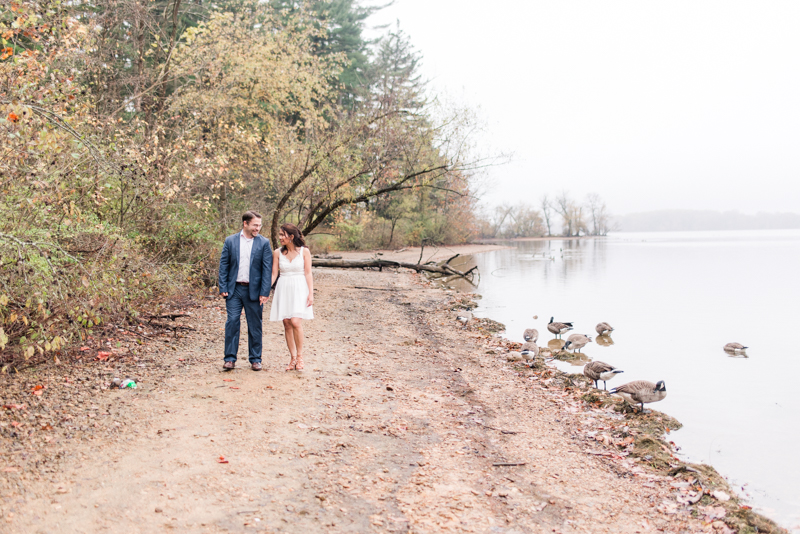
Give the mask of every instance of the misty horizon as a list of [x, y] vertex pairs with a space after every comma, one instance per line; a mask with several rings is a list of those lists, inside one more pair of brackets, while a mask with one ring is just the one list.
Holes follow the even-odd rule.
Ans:
[[373, 26], [398, 23], [422, 56], [422, 75], [430, 81], [431, 93], [474, 108], [487, 127], [475, 141], [481, 148], [514, 153], [511, 163], [487, 170], [483, 201], [490, 206], [524, 199], [534, 205], [542, 192], [557, 193], [565, 189], [579, 198], [596, 191], [606, 200], [611, 214], [673, 209], [760, 212], [794, 212], [800, 193], [800, 159], [795, 156], [800, 140], [800, 67], [800, 34], [794, 26], [800, 15], [800, 4], [779, 0], [770, 4], [734, 1], [652, 3], [614, 0], [597, 4], [574, 2], [507, 2], [494, 9], [470, 0], [427, 2], [420, 0], [398, 0], [369, 19]]

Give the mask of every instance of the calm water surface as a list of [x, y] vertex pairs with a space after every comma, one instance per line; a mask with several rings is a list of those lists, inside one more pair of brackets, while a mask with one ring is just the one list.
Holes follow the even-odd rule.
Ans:
[[[781, 231], [620, 233], [602, 239], [508, 242], [512, 248], [475, 255], [482, 276], [477, 291], [483, 296], [475, 315], [492, 318], [507, 325], [506, 337], [521, 342], [524, 328], [538, 327], [542, 346], [552, 337], [545, 329], [549, 319], [574, 322], [576, 332], [596, 337], [595, 325], [603, 320], [615, 327], [612, 346], [588, 345], [583, 351], [593, 359], [600, 359], [625, 370], [608, 387], [639, 379], [666, 381], [668, 397], [653, 407], [677, 418], [685, 427], [671, 436], [687, 460], [713, 464], [757, 510], [800, 533], [800, 348], [797, 343], [800, 260], [800, 230]], [[721, 347], [732, 340], [748, 346], [748, 358], [730, 358]]]

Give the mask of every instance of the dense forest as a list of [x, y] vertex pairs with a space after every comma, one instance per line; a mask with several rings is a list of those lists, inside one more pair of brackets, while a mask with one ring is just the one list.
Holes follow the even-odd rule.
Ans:
[[428, 93], [419, 72], [421, 58], [400, 28], [389, 28], [375, 42], [364, 38], [365, 21], [373, 11], [350, 0], [269, 1], [226, 0], [216, 3], [156, 0], [3, 1], [0, 22], [0, 123], [5, 142], [0, 149], [0, 351], [2, 372], [57, 356], [115, 321], [136, 321], [144, 311], [191, 286], [212, 286], [221, 237], [240, 228], [242, 211], [253, 208], [264, 215], [264, 234], [275, 241], [279, 223], [296, 222], [316, 247], [398, 247], [407, 244], [467, 241], [478, 232], [471, 186], [475, 170], [488, 163], [474, 156], [469, 135], [477, 127], [469, 111], [446, 105]]

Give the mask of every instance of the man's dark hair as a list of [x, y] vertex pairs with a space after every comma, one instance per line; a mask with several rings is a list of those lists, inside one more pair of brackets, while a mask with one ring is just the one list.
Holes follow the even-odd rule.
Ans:
[[248, 224], [252, 219], [257, 218], [261, 219], [263, 217], [259, 213], [251, 210], [246, 212], [242, 215], [242, 219], [243, 223], [247, 222]]

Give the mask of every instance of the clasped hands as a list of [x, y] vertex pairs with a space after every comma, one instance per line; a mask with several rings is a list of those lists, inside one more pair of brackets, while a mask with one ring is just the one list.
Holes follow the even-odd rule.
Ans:
[[[270, 297], [264, 296], [259, 296], [259, 305], [263, 305], [268, 302], [269, 298]], [[227, 291], [219, 294], [223, 297], [226, 298], [228, 295]]]

